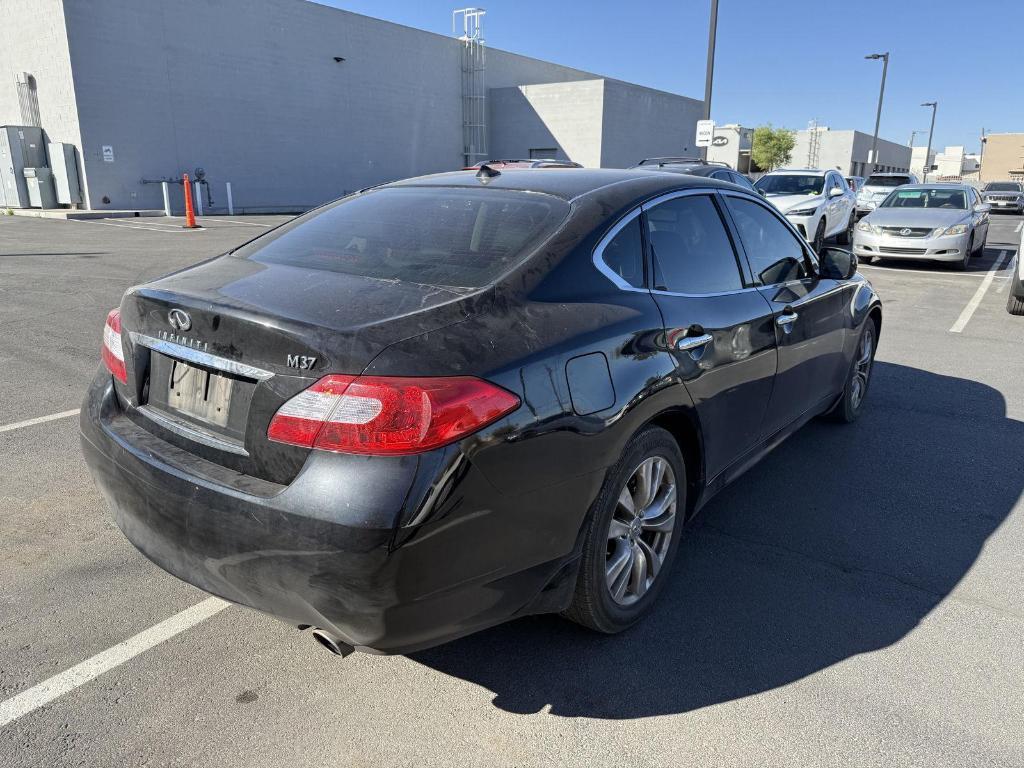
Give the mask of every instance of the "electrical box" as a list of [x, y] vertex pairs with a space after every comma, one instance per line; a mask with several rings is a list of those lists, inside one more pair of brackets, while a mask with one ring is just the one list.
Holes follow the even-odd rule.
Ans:
[[22, 170], [26, 183], [30, 208], [52, 209], [57, 207], [57, 200], [54, 189], [52, 170], [44, 167], [36, 168], [29, 167]]
[[0, 126], [0, 207], [17, 208], [25, 208], [30, 207], [27, 182], [24, 176], [24, 168], [47, 168], [47, 161], [41, 128], [30, 126]]
[[61, 205], [76, 205], [82, 203], [82, 195], [78, 172], [76, 149], [74, 145], [67, 143], [51, 142], [48, 147], [50, 162], [50, 167], [52, 171], [57, 203]]

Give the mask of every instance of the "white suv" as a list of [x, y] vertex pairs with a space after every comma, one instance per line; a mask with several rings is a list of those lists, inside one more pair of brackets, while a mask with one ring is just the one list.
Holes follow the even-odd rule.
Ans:
[[805, 170], [779, 170], [770, 172], [755, 182], [755, 188], [777, 207], [811, 244], [819, 252], [827, 238], [836, 237], [839, 244], [847, 245], [851, 242], [856, 210], [856, 198], [839, 171], [809, 169]]

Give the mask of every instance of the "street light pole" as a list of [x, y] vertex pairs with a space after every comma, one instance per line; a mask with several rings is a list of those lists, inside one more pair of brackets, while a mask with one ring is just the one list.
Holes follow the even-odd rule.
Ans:
[[928, 171], [930, 170], [930, 150], [932, 143], [933, 133], [937, 108], [937, 101], [922, 103], [921, 106], [926, 107], [931, 107], [933, 112], [930, 125], [928, 143], [924, 160], [923, 172], [922, 177], [922, 183], [927, 180]]
[[874, 60], [883, 59], [883, 70], [877, 108], [876, 117], [871, 154], [871, 173], [874, 172], [877, 166], [877, 145], [882, 107], [887, 73], [887, 67], [889, 59], [889, 52], [883, 53], [876, 53], [865, 56], [865, 59], [870, 59]]
[[[709, 120], [711, 113], [711, 105], [716, 39], [718, 11], [718, 0], [711, 0], [711, 7], [709, 35], [707, 54], [706, 76], [704, 100], [703, 115], [703, 120]], [[707, 159], [707, 147], [701, 147], [702, 159]]]

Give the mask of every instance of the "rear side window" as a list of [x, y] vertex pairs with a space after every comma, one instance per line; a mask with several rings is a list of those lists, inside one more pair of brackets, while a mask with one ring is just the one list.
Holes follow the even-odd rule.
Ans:
[[657, 289], [690, 294], [708, 294], [740, 289], [743, 285], [734, 250], [717, 209], [711, 198], [705, 195], [691, 196], [672, 199], [647, 210], [648, 240], [652, 249], [655, 277], [654, 285]]
[[745, 199], [729, 196], [728, 204], [755, 277], [764, 286], [807, 277], [808, 273], [804, 248], [796, 236], [768, 210], [759, 204]]
[[258, 261], [383, 279], [451, 287], [479, 287], [489, 283], [520, 261], [532, 247], [551, 234], [570, 211], [567, 202], [542, 194], [488, 189], [436, 188], [397, 188], [382, 189], [345, 199], [307, 215], [239, 249], [233, 255]]
[[601, 257], [607, 267], [623, 280], [634, 287], [643, 288], [644, 282], [643, 253], [640, 220], [640, 216], [635, 216], [609, 241], [602, 252]]
[[886, 176], [872, 175], [866, 180], [866, 185], [880, 187], [895, 187], [911, 183], [909, 176]]

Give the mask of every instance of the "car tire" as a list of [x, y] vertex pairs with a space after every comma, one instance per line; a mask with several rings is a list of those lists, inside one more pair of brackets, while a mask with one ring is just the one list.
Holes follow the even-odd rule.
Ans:
[[984, 240], [977, 244], [977, 246], [972, 253], [972, 257], [979, 257], [984, 254], [985, 244]]
[[1016, 297], [1012, 292], [1008, 295], [1007, 304], [1007, 310], [1009, 314], [1017, 316], [1024, 316], [1024, 298]]
[[841, 397], [834, 407], [827, 414], [830, 420], [842, 423], [854, 423], [862, 413], [870, 382], [875, 353], [877, 348], [878, 328], [875, 319], [870, 316], [865, 322], [856, 349]]
[[837, 243], [840, 245], [849, 245], [852, 241], [855, 224], [855, 216], [851, 215], [846, 229], [837, 236]]
[[825, 221], [823, 217], [817, 226], [812, 244], [812, 248], [816, 254], [820, 253], [824, 245], [825, 235]]
[[[670, 433], [653, 425], [636, 434], [626, 446], [619, 461], [609, 470], [589, 516], [574, 596], [563, 617], [599, 632], [613, 634], [629, 628], [649, 610], [664, 586], [682, 536], [686, 512], [686, 471], [679, 445]], [[674, 503], [666, 502], [673, 493], [669, 488], [674, 485]], [[634, 516], [633, 510], [641, 507], [641, 517]], [[653, 482], [660, 466], [660, 480]], [[643, 467], [651, 467], [649, 475]], [[646, 518], [648, 523], [637, 522]]]

